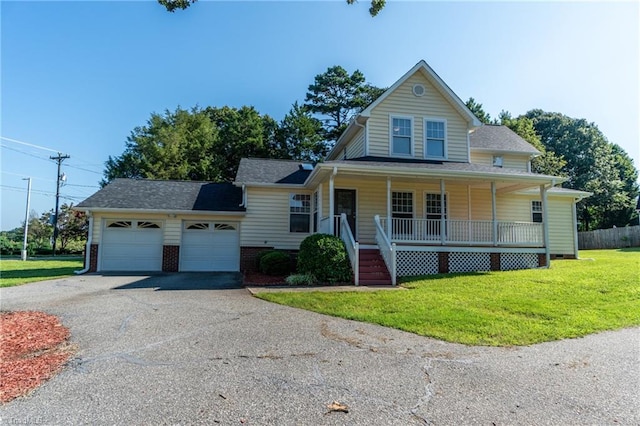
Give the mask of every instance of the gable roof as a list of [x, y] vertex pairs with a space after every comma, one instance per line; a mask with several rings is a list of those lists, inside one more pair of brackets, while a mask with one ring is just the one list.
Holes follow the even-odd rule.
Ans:
[[470, 148], [473, 150], [480, 150], [498, 152], [513, 152], [533, 155], [537, 155], [542, 153], [506, 126], [485, 124], [473, 130], [470, 136]]
[[242, 158], [235, 179], [235, 184], [270, 184], [293, 185], [303, 185], [312, 170], [303, 170], [301, 166], [303, 162], [295, 160], [284, 160], [253, 158]]
[[345, 130], [340, 136], [333, 147], [325, 158], [330, 158], [334, 153], [342, 148], [346, 140], [353, 135], [357, 128], [362, 126], [370, 116], [372, 110], [387, 98], [392, 93], [407, 80], [416, 73], [420, 72], [460, 114], [465, 117], [471, 127], [483, 126], [481, 121], [474, 115], [466, 105], [437, 74], [424, 60], [421, 60], [415, 65], [366, 108], [352, 119]]
[[76, 206], [80, 210], [121, 209], [132, 209], [173, 211], [244, 212], [246, 208], [239, 206], [242, 202], [242, 189], [228, 183], [217, 183], [190, 181], [149, 180], [125, 179], [114, 179], [112, 182]]

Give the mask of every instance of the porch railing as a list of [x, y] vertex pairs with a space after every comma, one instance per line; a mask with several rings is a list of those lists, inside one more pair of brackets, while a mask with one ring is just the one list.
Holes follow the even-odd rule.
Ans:
[[[333, 215], [331, 216], [326, 216], [321, 218], [319, 223], [318, 230], [319, 233], [332, 234], [336, 236], [340, 236], [341, 222], [341, 215]], [[330, 227], [330, 221], [333, 220], [333, 232], [331, 232]]]
[[477, 221], [445, 219], [444, 224], [444, 230], [442, 230], [443, 222], [439, 219], [414, 219], [392, 218], [390, 224], [387, 218], [380, 218], [380, 224], [386, 236], [390, 241], [408, 243], [433, 243], [466, 244], [470, 245], [477, 244], [490, 245], [494, 244], [501, 245], [519, 245], [537, 247], [543, 247], [543, 223], [504, 221], [497, 221], [495, 237], [493, 222], [489, 220]]
[[346, 214], [343, 213], [340, 217], [340, 237], [345, 244], [346, 248], [351, 264], [354, 275], [354, 283], [357, 287], [359, 283], [359, 243], [355, 241], [347, 220]]
[[374, 219], [376, 234], [375, 239], [381, 254], [391, 276], [392, 285], [396, 286], [396, 244], [390, 241], [383, 226], [379, 215], [375, 215]]

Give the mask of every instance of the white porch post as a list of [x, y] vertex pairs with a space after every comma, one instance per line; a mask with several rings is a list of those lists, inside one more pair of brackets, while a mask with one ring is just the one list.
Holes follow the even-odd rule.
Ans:
[[550, 268], [550, 249], [549, 244], [548, 211], [547, 193], [547, 189], [545, 185], [540, 185], [540, 191], [541, 201], [543, 213], [542, 212], [543, 218], [543, 242], [545, 249], [546, 264], [546, 268]]
[[386, 227], [387, 237], [391, 242], [392, 235], [391, 237], [392, 231], [392, 217], [391, 194], [391, 181], [390, 177], [387, 177], [387, 216]]
[[320, 224], [322, 220], [323, 216], [323, 205], [322, 201], [323, 189], [323, 185], [324, 184], [320, 183], [317, 190], [318, 192], [318, 196], [317, 200], [318, 204], [317, 207], [318, 213], [318, 217], [315, 219], [319, 221], [317, 228], [318, 232], [320, 232]]
[[492, 181], [491, 184], [492, 208], [492, 235], [493, 245], [496, 246], [498, 245], [498, 239], [497, 232], [498, 228], [497, 223], [496, 195], [496, 185], [494, 181]]
[[577, 260], [579, 257], [579, 245], [578, 240], [577, 219], [576, 205], [577, 201], [575, 199], [572, 205], [572, 219], [573, 225], [574, 247], [574, 256]]
[[444, 179], [440, 179], [440, 192], [441, 210], [440, 229], [441, 243], [443, 246], [446, 242], [446, 212], [445, 187], [445, 183]]
[[330, 176], [329, 185], [329, 233], [333, 236], [335, 232], [334, 227], [334, 210], [335, 212], [334, 203], [334, 178], [336, 171], [334, 168], [334, 173]]

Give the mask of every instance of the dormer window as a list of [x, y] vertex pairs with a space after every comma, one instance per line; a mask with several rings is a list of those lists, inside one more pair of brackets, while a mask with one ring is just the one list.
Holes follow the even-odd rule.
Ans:
[[413, 140], [412, 136], [413, 132], [413, 120], [411, 117], [391, 116], [390, 121], [391, 128], [390, 135], [390, 154], [396, 156], [413, 156]]
[[424, 150], [426, 159], [447, 159], [447, 141], [446, 120], [442, 119], [433, 119], [429, 118], [424, 120], [425, 146]]
[[502, 168], [503, 166], [503, 156], [495, 155], [493, 157], [492, 163], [493, 167], [497, 167]]

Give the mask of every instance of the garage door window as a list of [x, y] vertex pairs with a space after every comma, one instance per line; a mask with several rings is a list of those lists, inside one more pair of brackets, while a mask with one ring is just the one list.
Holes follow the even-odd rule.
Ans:
[[131, 228], [132, 226], [132, 222], [130, 221], [110, 221], [106, 224], [108, 228]]
[[234, 231], [237, 229], [232, 225], [228, 224], [224, 224], [216, 223], [214, 229], [217, 231], [222, 231], [229, 230]]
[[160, 223], [156, 222], [144, 221], [139, 221], [137, 225], [139, 227], [137, 228], [150, 229], [159, 229], [161, 228]]
[[185, 223], [185, 229], [190, 230], [205, 230], [209, 229], [209, 224], [207, 223]]

